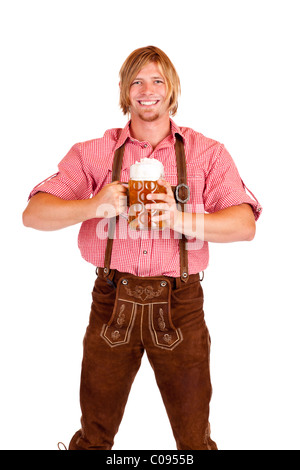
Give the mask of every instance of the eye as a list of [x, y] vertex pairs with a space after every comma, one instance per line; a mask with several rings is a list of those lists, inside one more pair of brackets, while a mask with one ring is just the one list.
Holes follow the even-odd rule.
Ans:
[[156, 82], [154, 83], [163, 84], [164, 83], [163, 80], [158, 79], [154, 81]]
[[132, 85], [137, 85], [141, 83], [141, 81], [137, 80], [133, 82]]

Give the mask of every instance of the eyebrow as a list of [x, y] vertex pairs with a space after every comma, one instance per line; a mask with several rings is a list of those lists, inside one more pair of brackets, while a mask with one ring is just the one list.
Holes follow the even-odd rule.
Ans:
[[[161, 76], [153, 76], [149, 78], [154, 79], [163, 79], [161, 80], [165, 79]], [[143, 78], [137, 77], [132, 81], [139, 80], [143, 80]]]

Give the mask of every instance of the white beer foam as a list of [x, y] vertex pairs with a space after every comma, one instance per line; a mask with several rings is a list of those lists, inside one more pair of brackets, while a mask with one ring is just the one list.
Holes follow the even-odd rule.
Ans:
[[138, 163], [138, 161], [130, 167], [130, 179], [140, 181], [156, 181], [161, 178], [164, 178], [164, 168], [163, 164], [159, 161], [153, 158], [142, 158]]

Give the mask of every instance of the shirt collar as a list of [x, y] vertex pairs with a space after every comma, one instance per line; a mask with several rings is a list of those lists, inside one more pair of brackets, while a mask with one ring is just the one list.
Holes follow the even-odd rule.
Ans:
[[184, 142], [185, 138], [179, 126], [176, 125], [174, 121], [170, 118], [171, 128], [172, 133], [174, 140], [174, 145], [175, 143], [176, 134], [179, 134], [183, 139]]
[[[121, 147], [126, 141], [128, 138], [132, 139], [130, 132], [130, 123], [131, 121], [129, 120], [123, 129], [122, 129], [118, 139], [116, 149]], [[175, 145], [176, 134], [179, 134], [185, 141], [185, 138], [180, 128], [174, 122], [170, 117], [171, 131], [173, 138], [173, 142]]]
[[117, 142], [116, 149], [121, 147], [125, 142], [128, 139], [126, 138], [130, 138], [130, 122], [129, 120], [123, 129], [122, 129]]

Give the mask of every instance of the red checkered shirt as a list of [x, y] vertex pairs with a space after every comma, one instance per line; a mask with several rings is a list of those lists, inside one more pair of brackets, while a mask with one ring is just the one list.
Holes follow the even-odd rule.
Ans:
[[[120, 181], [128, 183], [130, 165], [143, 158], [155, 158], [163, 163], [166, 180], [173, 186], [177, 186], [177, 171], [175, 149], [175, 134], [178, 133], [183, 137], [187, 164], [187, 182], [190, 189], [190, 199], [186, 206], [186, 211], [195, 213], [214, 212], [231, 206], [247, 203], [251, 205], [256, 219], [260, 216], [262, 208], [256, 198], [246, 187], [240, 177], [235, 164], [224, 145], [189, 128], [177, 126], [171, 119], [171, 133], [154, 149], [147, 140], [142, 142], [130, 137], [130, 120], [124, 129], [113, 129], [106, 131], [104, 137], [75, 144], [58, 165], [58, 172], [35, 187], [29, 197], [39, 192], [46, 192], [66, 200], [88, 199], [98, 193], [104, 186], [112, 181], [112, 164], [115, 150], [126, 142]], [[128, 228], [126, 217], [119, 217], [116, 226], [111, 261], [111, 267], [123, 272], [128, 272], [138, 276], [150, 276], [163, 275], [175, 277], [180, 276], [179, 239], [182, 235], [169, 229], [161, 231], [146, 231], [136, 232]], [[108, 219], [99, 219], [95, 218], [82, 223], [78, 239], [78, 244], [83, 258], [97, 267], [103, 267], [107, 239]], [[190, 274], [201, 272], [207, 268], [209, 259], [208, 243], [196, 238], [188, 237], [188, 261]]]

